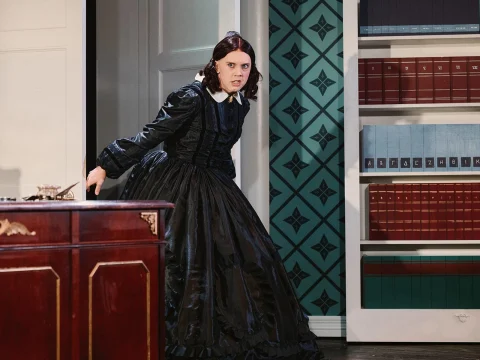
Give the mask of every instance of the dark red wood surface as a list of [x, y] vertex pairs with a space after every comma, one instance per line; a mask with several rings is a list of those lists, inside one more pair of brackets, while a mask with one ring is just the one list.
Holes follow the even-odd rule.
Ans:
[[[10, 236], [0, 235], [0, 331], [0, 359], [57, 359], [88, 360], [91, 354], [92, 359], [140, 359], [163, 360], [164, 343], [164, 211], [174, 205], [159, 201], [129, 202], [89, 202], [57, 202], [0, 204], [0, 219], [19, 222], [36, 232], [35, 236], [14, 235]], [[152, 234], [149, 224], [139, 216], [143, 212], [157, 212], [157, 235]]]
[[0, 221], [7, 219], [10, 223], [14, 222], [18, 222], [26, 226], [30, 232], [36, 232], [33, 236], [18, 235], [12, 236], [0, 236], [0, 246], [36, 245], [62, 244], [66, 244], [70, 243], [70, 232], [71, 228], [69, 211], [41, 212], [29, 212], [27, 213], [14, 211], [10, 212], [0, 211]]
[[147, 209], [173, 208], [174, 204], [163, 201], [50, 201], [28, 202], [0, 202], [0, 212], [9, 211], [25, 211], [29, 212], [34, 211], [53, 211], [66, 210], [70, 211], [75, 210], [82, 210], [86, 211], [97, 210], [109, 210], [132, 209]]
[[[141, 214], [146, 212], [139, 210], [120, 210], [116, 211], [110, 210], [103, 211], [97, 210], [92, 211], [83, 211], [79, 212], [80, 217], [79, 221], [80, 237], [80, 242], [94, 242], [117, 241], [128, 241], [141, 239], [150, 241], [158, 239], [158, 235], [153, 234], [150, 228], [150, 224], [145, 220], [141, 218]], [[157, 216], [157, 234], [158, 232], [158, 214]], [[145, 211], [149, 213], [153, 213], [153, 211]]]
[[70, 274], [70, 255], [68, 250], [36, 250], [32, 251], [10, 251], [0, 252], [0, 359], [59, 359], [58, 355], [63, 359], [68, 359], [70, 355], [71, 332], [70, 321], [70, 295], [71, 291]]
[[81, 312], [80, 339], [81, 359], [88, 359], [91, 353], [92, 359], [113, 360], [122, 359], [129, 360], [158, 358], [158, 273], [158, 246], [153, 246], [116, 247], [101, 249], [85, 249], [80, 251], [80, 300]]

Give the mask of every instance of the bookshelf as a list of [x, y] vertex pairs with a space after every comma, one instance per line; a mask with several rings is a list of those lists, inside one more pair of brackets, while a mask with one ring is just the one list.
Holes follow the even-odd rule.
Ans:
[[445, 124], [457, 123], [466, 124], [480, 124], [480, 103], [474, 103], [359, 105], [358, 88], [358, 58], [392, 58], [458, 56], [480, 56], [480, 35], [447, 35], [358, 37], [358, 0], [343, 0], [344, 24], [350, 24], [343, 29], [344, 55], [345, 175], [345, 206], [346, 294], [346, 335], [349, 342], [480, 342], [480, 310], [463, 308], [435, 309], [407, 309], [363, 308], [362, 303], [362, 256], [442, 256], [446, 257], [463, 256], [471, 257], [480, 256], [480, 239], [470, 240], [368, 240], [368, 202], [365, 194], [369, 184], [434, 183], [471, 183], [480, 182], [480, 171], [408, 172], [361, 173], [360, 132], [364, 125]]
[[381, 178], [402, 177], [424, 177], [428, 179], [430, 177], [452, 177], [455, 181], [460, 177], [469, 177], [468, 181], [472, 180], [470, 177], [480, 177], [480, 171], [461, 171], [451, 172], [445, 171], [447, 172], [385, 172], [381, 173], [381, 172], [364, 173], [360, 173], [360, 177], [365, 179], [370, 178], [376, 178], [383, 177]]
[[391, 114], [408, 113], [431, 112], [468, 112], [480, 110], [480, 103], [426, 103], [424, 104], [371, 104], [359, 105], [359, 110], [362, 115], [366, 115], [370, 113], [376, 113], [387, 112]]
[[366, 246], [388, 245], [392, 246], [403, 245], [415, 246], [422, 245], [433, 245], [435, 246], [440, 245], [476, 245], [480, 244], [480, 240], [406, 240], [408, 241], [400, 240], [361, 240], [359, 245]]
[[392, 46], [407, 45], [419, 46], [420, 45], [429, 45], [427, 46], [435, 45], [439, 46], [446, 45], [455, 45], [460, 44], [464, 45], [475, 44], [480, 41], [480, 34], [462, 34], [460, 35], [428, 35], [398, 36], [381, 36], [375, 37], [371, 36], [365, 37], [358, 37], [358, 47], [361, 49], [384, 48]]

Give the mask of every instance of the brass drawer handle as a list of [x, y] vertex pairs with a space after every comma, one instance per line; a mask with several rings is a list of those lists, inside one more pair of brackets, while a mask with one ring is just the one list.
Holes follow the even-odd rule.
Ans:
[[20, 235], [33, 236], [37, 235], [35, 231], [30, 232], [26, 226], [18, 222], [11, 222], [7, 219], [3, 219], [5, 220], [0, 220], [0, 236], [4, 234], [8, 236], [19, 234]]
[[154, 235], [157, 235], [158, 233], [157, 228], [158, 230], [158, 225], [157, 212], [142, 212], [140, 215], [142, 219], [146, 221], [150, 226], [151, 233]]

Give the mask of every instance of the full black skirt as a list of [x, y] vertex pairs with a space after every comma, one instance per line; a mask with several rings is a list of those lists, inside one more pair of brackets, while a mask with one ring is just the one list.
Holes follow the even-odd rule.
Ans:
[[156, 151], [149, 154], [133, 168], [122, 195], [122, 199], [166, 200], [175, 204], [175, 208], [166, 211], [166, 337], [167, 345], [165, 350], [167, 359], [203, 359], [242, 360], [271, 359], [312, 360], [322, 359], [323, 355], [316, 345], [316, 336], [309, 330], [308, 319], [303, 313], [276, 248], [253, 208], [233, 180], [220, 170], [200, 167], [178, 159], [168, 159], [166, 152]]

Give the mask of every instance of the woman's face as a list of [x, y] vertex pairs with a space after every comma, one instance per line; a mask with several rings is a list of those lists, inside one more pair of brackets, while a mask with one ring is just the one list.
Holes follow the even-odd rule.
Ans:
[[221, 89], [228, 93], [233, 93], [238, 91], [243, 88], [247, 81], [251, 70], [251, 60], [248, 54], [238, 49], [229, 53], [223, 58], [217, 61], [216, 62], [216, 67]]

